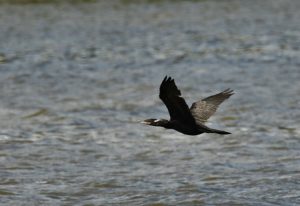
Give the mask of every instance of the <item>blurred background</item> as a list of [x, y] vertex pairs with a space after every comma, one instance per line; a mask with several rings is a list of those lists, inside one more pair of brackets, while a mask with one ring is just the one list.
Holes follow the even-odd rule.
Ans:
[[[0, 0], [0, 204], [5, 205], [140, 205], [156, 206], [179, 205], [300, 205], [300, 110], [300, 1], [296, 0], [221, 0], [202, 0], [184, 1], [150, 0], [146, 1], [130, 0], [99, 1], [95, 0], [58, 1], [42, 0]], [[159, 85], [166, 74], [174, 78], [188, 104], [228, 88], [234, 89], [236, 94], [224, 103], [208, 123], [209, 126], [231, 132], [232, 135], [205, 134], [197, 136], [187, 136], [173, 131], [141, 125], [139, 121], [149, 118], [169, 118], [168, 111], [158, 97]]]

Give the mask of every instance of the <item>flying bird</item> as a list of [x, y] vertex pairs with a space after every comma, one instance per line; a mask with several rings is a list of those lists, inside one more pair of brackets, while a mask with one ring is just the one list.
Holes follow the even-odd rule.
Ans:
[[218, 107], [223, 101], [227, 99], [234, 94], [232, 89], [227, 89], [219, 93], [208, 97], [193, 103], [190, 109], [182, 96], [181, 98], [181, 92], [177, 87], [174, 80], [170, 77], [166, 76], [163, 80], [160, 86], [160, 91], [159, 96], [160, 98], [166, 106], [169, 112], [170, 120], [162, 119], [147, 119], [141, 122], [142, 123], [147, 125], [163, 127], [167, 129], [173, 129], [184, 134], [189, 135], [198, 135], [204, 133], [215, 133], [224, 135], [232, 133], [224, 131], [210, 128], [205, 125], [205, 123], [216, 111]]

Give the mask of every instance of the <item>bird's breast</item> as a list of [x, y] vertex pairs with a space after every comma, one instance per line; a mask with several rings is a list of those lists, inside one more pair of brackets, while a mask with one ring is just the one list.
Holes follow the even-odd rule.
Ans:
[[184, 134], [191, 135], [197, 135], [203, 133], [199, 131], [196, 125], [190, 125], [177, 121], [172, 121], [170, 122], [171, 124], [171, 129], [173, 129]]

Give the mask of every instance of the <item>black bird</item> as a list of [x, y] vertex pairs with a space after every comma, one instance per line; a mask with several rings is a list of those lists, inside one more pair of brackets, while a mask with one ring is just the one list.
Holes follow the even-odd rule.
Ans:
[[158, 126], [163, 127], [167, 129], [173, 129], [184, 134], [191, 135], [198, 135], [204, 133], [215, 133], [224, 135], [232, 133], [224, 131], [210, 128], [204, 125], [204, 124], [216, 111], [218, 107], [223, 101], [227, 99], [234, 94], [232, 89], [227, 89], [222, 92], [208, 97], [196, 102], [192, 104], [191, 108], [189, 108], [185, 101], [181, 96], [181, 92], [177, 87], [174, 80], [170, 77], [166, 76], [163, 80], [160, 86], [160, 92], [159, 96], [166, 106], [169, 112], [170, 116], [170, 120], [162, 119], [147, 119], [140, 123], [142, 123], [153, 126]]

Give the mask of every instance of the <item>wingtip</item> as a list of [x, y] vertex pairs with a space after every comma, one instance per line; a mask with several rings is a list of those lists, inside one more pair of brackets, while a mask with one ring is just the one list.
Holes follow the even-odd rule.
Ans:
[[222, 92], [222, 93], [232, 96], [230, 95], [236, 94], [233, 92], [235, 91], [229, 88], [228, 88]]
[[167, 82], [174, 81], [174, 79], [170, 76], [166, 75], [163, 80], [163, 82]]
[[163, 80], [163, 82], [169, 81], [169, 80], [171, 77], [167, 75], [166, 75]]

